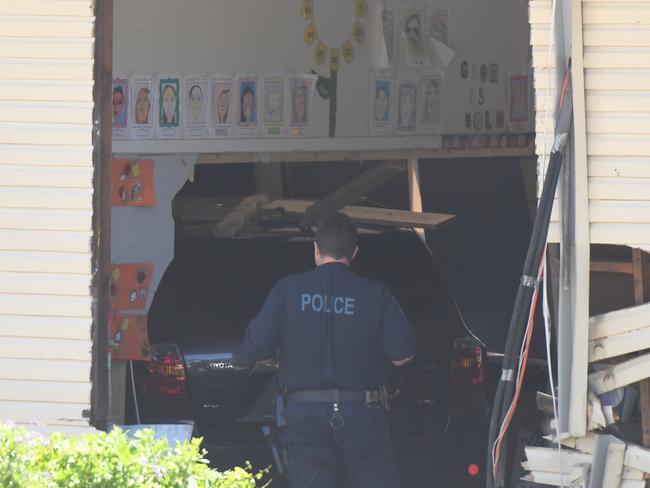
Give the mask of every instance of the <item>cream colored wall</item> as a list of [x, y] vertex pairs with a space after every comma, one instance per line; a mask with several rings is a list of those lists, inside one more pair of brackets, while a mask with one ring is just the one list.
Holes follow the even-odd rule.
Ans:
[[[650, 1], [621, 2], [597, 0], [583, 0], [583, 31], [587, 120], [590, 238], [591, 242], [650, 247], [650, 117], [650, 13]], [[546, 99], [548, 83], [548, 36], [551, 7], [551, 0], [530, 0], [531, 37], [536, 93], [536, 109], [537, 154], [542, 155]], [[558, 216], [556, 211], [550, 234], [551, 241], [559, 241]], [[552, 141], [553, 126], [550, 122], [546, 153]], [[551, 111], [555, 76], [554, 72], [551, 77]]]
[[93, 33], [94, 19], [90, 0], [0, 0], [0, 419], [29, 422], [35, 419], [56, 429], [68, 430], [88, 425], [81, 412], [90, 407], [91, 327], [91, 282], [92, 188]]

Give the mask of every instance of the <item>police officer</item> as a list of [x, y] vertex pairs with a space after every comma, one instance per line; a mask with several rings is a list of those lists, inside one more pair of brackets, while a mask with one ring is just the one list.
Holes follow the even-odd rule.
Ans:
[[314, 252], [317, 267], [312, 271], [283, 278], [272, 289], [257, 317], [249, 324], [243, 344], [243, 355], [249, 361], [271, 358], [279, 349], [279, 382], [284, 393], [286, 425], [282, 435], [287, 450], [291, 488], [325, 488], [341, 486], [337, 477], [342, 473], [351, 488], [398, 487], [399, 481], [386, 411], [384, 387], [387, 381], [387, 361], [399, 367], [413, 359], [415, 350], [415, 333], [394, 297], [385, 285], [356, 275], [348, 269], [357, 252], [357, 229], [346, 215], [335, 213], [324, 219], [317, 227]]

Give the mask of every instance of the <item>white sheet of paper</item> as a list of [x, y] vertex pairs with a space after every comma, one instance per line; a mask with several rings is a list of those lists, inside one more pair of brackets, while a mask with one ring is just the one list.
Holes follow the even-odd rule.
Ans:
[[440, 63], [443, 69], [447, 67], [457, 54], [451, 47], [432, 37], [429, 39], [430, 47], [431, 47], [430, 51], [436, 54]]

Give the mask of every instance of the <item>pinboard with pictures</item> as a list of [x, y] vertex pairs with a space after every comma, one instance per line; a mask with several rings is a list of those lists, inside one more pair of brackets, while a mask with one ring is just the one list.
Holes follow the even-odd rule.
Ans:
[[[532, 84], [529, 74], [527, 14], [526, 2], [477, 3], [471, 0], [441, 0], [434, 5], [426, 1], [304, 0], [192, 2], [184, 3], [167, 0], [114, 1], [114, 67], [113, 98], [113, 135], [118, 153], [123, 140], [141, 141], [142, 154], [155, 149], [155, 140], [214, 139], [216, 149], [223, 140], [250, 139], [274, 141], [281, 137], [308, 149], [311, 140], [338, 138], [367, 138], [367, 146], [440, 146], [446, 142], [455, 148], [476, 136], [483, 141], [496, 141], [503, 135], [529, 134], [532, 130]], [[145, 38], [157, 39], [156, 44], [141, 42]], [[190, 14], [192, 22], [178, 23]], [[148, 21], [155, 10], [156, 23]], [[410, 142], [399, 142], [406, 136]]]

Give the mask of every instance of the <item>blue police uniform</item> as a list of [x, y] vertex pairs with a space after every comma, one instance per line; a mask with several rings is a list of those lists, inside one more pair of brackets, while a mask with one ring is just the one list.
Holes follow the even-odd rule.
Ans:
[[[377, 390], [387, 382], [387, 360], [399, 361], [415, 354], [415, 333], [392, 293], [384, 284], [355, 275], [345, 264], [335, 262], [321, 265], [311, 271], [282, 279], [272, 289], [257, 317], [249, 324], [243, 344], [243, 357], [257, 360], [271, 357], [279, 350], [279, 382], [287, 396], [286, 415], [287, 425], [283, 435], [289, 459], [289, 477], [293, 488], [330, 487], [342, 486], [336, 480], [336, 471], [343, 471], [351, 488], [398, 486], [397, 472], [386, 412], [381, 408], [370, 408], [363, 399], [363, 392]], [[326, 397], [309, 398], [314, 391]]]

